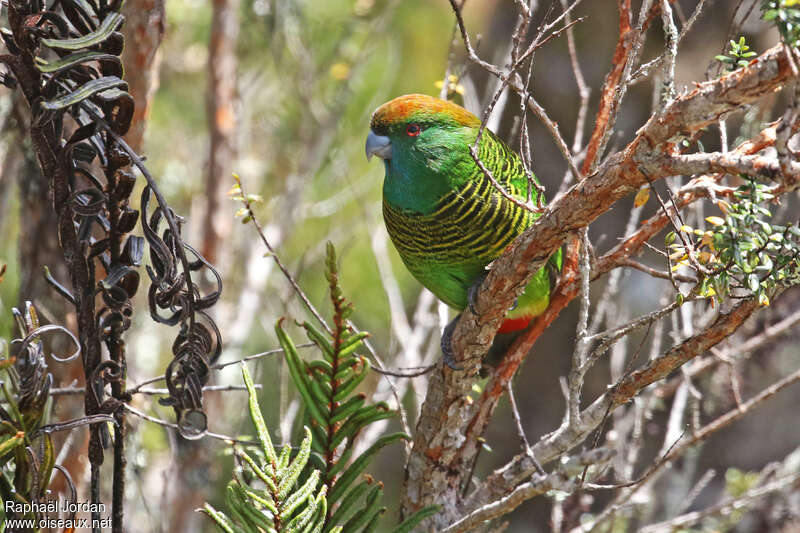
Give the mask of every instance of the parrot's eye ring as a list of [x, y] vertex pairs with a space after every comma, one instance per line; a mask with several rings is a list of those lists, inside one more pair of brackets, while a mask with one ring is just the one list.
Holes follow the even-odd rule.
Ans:
[[411, 137], [415, 137], [419, 135], [421, 132], [421, 128], [419, 124], [413, 123], [407, 127], [406, 131], [407, 135]]

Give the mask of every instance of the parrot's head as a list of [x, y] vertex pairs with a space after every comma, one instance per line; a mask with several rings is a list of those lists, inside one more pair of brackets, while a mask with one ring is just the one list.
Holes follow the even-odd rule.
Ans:
[[386, 170], [385, 192], [397, 203], [406, 204], [413, 196], [415, 205], [427, 198], [431, 201], [452, 188], [459, 177], [469, 175], [469, 168], [474, 164], [469, 153], [469, 144], [475, 140], [481, 122], [476, 116], [457, 104], [422, 94], [411, 94], [398, 97], [380, 106], [372, 115], [369, 133], [366, 140], [366, 155], [369, 160], [373, 155], [383, 159]]

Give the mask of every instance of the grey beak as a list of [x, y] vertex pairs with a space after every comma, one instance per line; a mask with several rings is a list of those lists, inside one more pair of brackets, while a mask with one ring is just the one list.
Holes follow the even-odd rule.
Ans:
[[391, 159], [392, 155], [392, 146], [389, 137], [378, 135], [371, 131], [370, 131], [367, 137], [365, 149], [367, 159], [370, 160], [373, 155], [383, 159]]

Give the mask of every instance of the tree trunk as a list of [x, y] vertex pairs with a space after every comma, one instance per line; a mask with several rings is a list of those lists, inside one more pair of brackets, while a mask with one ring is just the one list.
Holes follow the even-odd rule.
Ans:
[[239, 28], [238, 19], [239, 0], [214, 0], [209, 50], [209, 82], [207, 98], [207, 118], [209, 126], [210, 140], [205, 189], [205, 211], [202, 252], [206, 259], [225, 270], [224, 265], [218, 262], [224, 256], [219, 249], [225, 238], [230, 234], [232, 215], [224, 206], [227, 191], [232, 183], [231, 176], [236, 155], [235, 136], [236, 114], [235, 110], [237, 65], [236, 48]]
[[141, 153], [144, 133], [149, 114], [152, 97], [158, 86], [160, 60], [159, 47], [163, 39], [165, 27], [165, 0], [127, 0], [123, 8], [123, 13], [127, 20], [123, 29], [126, 45], [121, 56], [125, 69], [124, 79], [129, 83], [129, 92], [134, 98], [136, 106], [130, 129], [124, 138], [135, 152]]

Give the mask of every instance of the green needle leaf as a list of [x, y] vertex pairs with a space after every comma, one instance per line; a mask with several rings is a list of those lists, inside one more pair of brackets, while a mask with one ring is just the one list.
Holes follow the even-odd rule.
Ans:
[[330, 493], [329, 500], [331, 506], [342, 497], [345, 491], [355, 480], [358, 475], [364, 470], [371, 459], [379, 450], [389, 444], [404, 439], [409, 441], [409, 437], [404, 433], [394, 433], [380, 438], [374, 443], [348, 467], [339, 479], [338, 479]]
[[263, 451], [269, 462], [273, 464], [277, 462], [277, 457], [257, 400], [257, 393], [247, 366], [243, 362], [242, 367], [242, 374], [248, 393], [250, 415], [256, 429], [259, 440]]
[[441, 506], [432, 505], [423, 508], [419, 510], [402, 522], [401, 524], [391, 531], [391, 533], [409, 533], [418, 525], [423, 521], [439, 512]]

